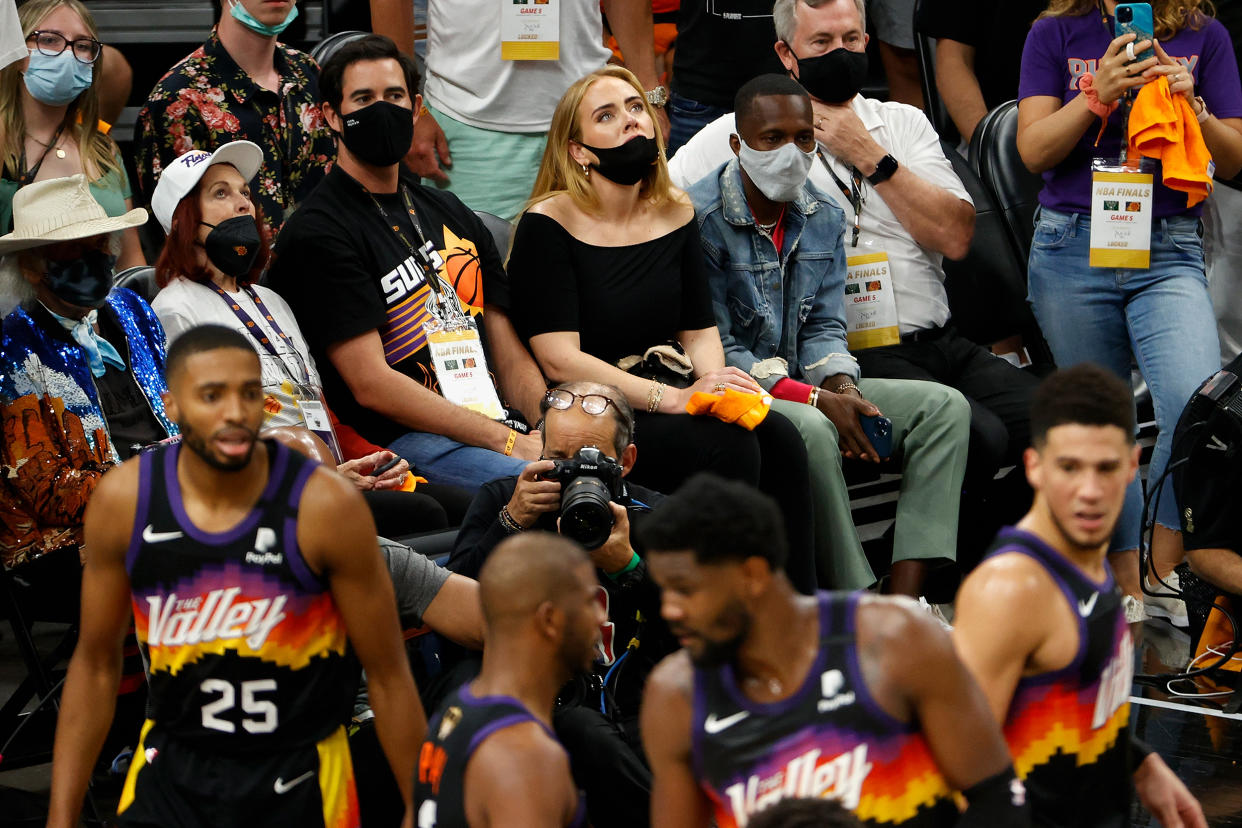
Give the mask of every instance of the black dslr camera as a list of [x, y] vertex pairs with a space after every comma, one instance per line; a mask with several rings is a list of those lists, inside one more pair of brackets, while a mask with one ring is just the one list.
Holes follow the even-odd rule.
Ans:
[[609, 503], [623, 494], [622, 466], [595, 447], [588, 446], [580, 449], [573, 458], [553, 461], [555, 468], [543, 475], [544, 479], [560, 482], [562, 486], [560, 517], [560, 533], [574, 540], [589, 550], [602, 546], [610, 535], [614, 522]]

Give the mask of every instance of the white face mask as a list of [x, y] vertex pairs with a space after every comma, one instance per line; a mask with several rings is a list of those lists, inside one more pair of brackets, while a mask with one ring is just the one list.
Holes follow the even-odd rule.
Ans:
[[807, 178], [815, 156], [815, 151], [804, 152], [793, 141], [771, 151], [759, 151], [752, 148], [739, 138], [740, 146], [739, 159], [742, 167], [755, 185], [767, 198], [777, 202], [789, 202], [794, 200]]

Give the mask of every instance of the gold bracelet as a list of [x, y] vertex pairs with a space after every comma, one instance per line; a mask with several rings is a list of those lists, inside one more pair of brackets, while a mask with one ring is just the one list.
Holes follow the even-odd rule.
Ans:
[[510, 429], [504, 450], [504, 456], [511, 456], [515, 446], [518, 434], [515, 429]]
[[847, 381], [839, 385], [834, 389], [835, 393], [840, 394], [851, 389], [858, 392], [857, 386], [852, 382]]
[[817, 407], [820, 389], [817, 387], [813, 387], [808, 398], [807, 403], [813, 407]]
[[647, 408], [647, 413], [656, 413], [662, 400], [663, 395], [665, 388], [664, 384], [653, 381], [649, 390]]

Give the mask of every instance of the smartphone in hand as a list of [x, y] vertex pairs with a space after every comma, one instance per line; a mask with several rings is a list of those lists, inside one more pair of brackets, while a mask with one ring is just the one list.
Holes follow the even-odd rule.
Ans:
[[892, 453], [892, 423], [888, 418], [881, 415], [871, 415], [869, 416], [860, 416], [860, 422], [863, 430], [876, 453], [882, 459], [888, 459]]
[[369, 476], [378, 477], [396, 466], [402, 459], [400, 455], [394, 455], [391, 459], [372, 471]]
[[[1115, 37], [1130, 33], [1136, 34], [1135, 43], [1152, 40], [1154, 36], [1153, 14], [1151, 5], [1147, 3], [1118, 3], [1115, 8]], [[1155, 56], [1154, 48], [1149, 47], [1136, 55], [1136, 62], [1142, 61]]]

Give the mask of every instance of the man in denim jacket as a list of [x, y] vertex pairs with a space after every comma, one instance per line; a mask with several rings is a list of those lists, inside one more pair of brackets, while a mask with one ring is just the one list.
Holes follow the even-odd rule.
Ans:
[[929, 560], [955, 558], [959, 495], [966, 461], [970, 411], [964, 396], [946, 385], [916, 380], [863, 379], [846, 343], [844, 213], [830, 198], [805, 181], [816, 150], [810, 99], [796, 82], [782, 75], [763, 75], [742, 87], [735, 102], [737, 133], [730, 138], [735, 157], [689, 189], [696, 210], [716, 316], [728, 363], [748, 372], [777, 398], [774, 407], [798, 425], [811, 459], [819, 547], [833, 549], [832, 560], [818, 562], [821, 579], [838, 588], [862, 588], [875, 581], [852, 523], [848, 493], [842, 474], [842, 455], [878, 463], [882, 460], [862, 429], [859, 418], [882, 413], [892, 421], [893, 456], [903, 475], [897, 509], [890, 591], [919, 596]]

